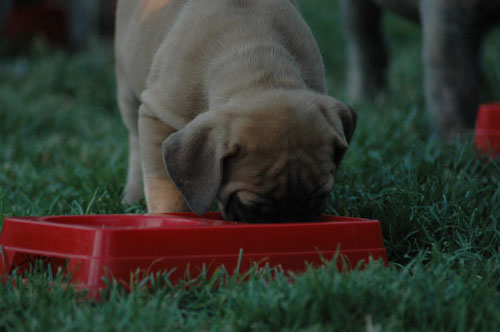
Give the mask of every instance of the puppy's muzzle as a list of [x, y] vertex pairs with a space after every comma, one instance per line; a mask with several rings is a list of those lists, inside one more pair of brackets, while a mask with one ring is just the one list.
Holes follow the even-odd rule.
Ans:
[[327, 204], [328, 193], [321, 194], [309, 199], [288, 197], [279, 203], [271, 200], [263, 202], [253, 202], [249, 204], [242, 203], [237, 194], [233, 192], [224, 208], [223, 213], [226, 219], [235, 221], [251, 223], [275, 223], [298, 222], [317, 221], [322, 213], [325, 209]]

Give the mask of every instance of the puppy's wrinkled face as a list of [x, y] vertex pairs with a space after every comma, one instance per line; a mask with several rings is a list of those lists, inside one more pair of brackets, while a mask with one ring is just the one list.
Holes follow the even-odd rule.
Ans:
[[225, 219], [246, 222], [271, 222], [314, 221], [324, 211], [333, 185], [337, 168], [347, 148], [347, 142], [352, 133], [345, 137], [344, 126], [351, 126], [347, 130], [351, 132], [355, 124], [355, 115], [348, 106], [330, 98], [321, 101], [315, 100], [300, 100], [292, 99], [264, 103], [253, 109], [248, 118], [237, 119], [232, 125], [230, 138], [236, 147], [234, 154], [223, 162], [223, 177], [219, 195], [219, 205]]
[[327, 148], [317, 146], [307, 148], [260, 151], [242, 151], [241, 155], [235, 156], [225, 165], [228, 179], [221, 189], [219, 200], [221, 210], [226, 219], [247, 222], [269, 222], [313, 220], [319, 216], [326, 207], [326, 202], [333, 184], [336, 167], [333, 161], [329, 160]]

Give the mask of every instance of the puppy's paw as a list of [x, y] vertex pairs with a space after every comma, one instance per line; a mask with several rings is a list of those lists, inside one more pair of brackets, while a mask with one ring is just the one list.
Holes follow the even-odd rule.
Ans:
[[166, 177], [145, 177], [145, 191], [146, 201], [148, 209], [148, 213], [159, 213], [182, 212], [189, 212], [190, 210], [181, 194], [172, 182]]

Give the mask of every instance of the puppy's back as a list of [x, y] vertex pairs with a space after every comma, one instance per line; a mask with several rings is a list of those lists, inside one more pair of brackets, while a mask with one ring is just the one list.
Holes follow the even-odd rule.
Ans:
[[[151, 66], [154, 56], [158, 49], [158, 45], [164, 40], [179, 14], [188, 1], [184, 0], [119, 0], [117, 6], [115, 32], [115, 55], [118, 74], [123, 79], [127, 79], [131, 85], [136, 95], [139, 96], [145, 85]], [[154, 3], [158, 3], [155, 7]]]

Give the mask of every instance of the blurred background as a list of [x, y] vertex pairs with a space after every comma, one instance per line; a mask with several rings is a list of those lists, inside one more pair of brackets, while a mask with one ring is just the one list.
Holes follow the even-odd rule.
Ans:
[[[22, 57], [31, 54], [35, 48], [43, 47], [47, 50], [74, 52], [85, 52], [92, 48], [109, 48], [114, 32], [114, 13], [116, 6], [116, 0], [88, 0], [80, 1], [58, 0], [0, 0], [0, 56], [4, 63], [11, 57]], [[343, 96], [345, 81], [345, 43], [341, 29], [341, 19], [339, 12], [338, 0], [299, 0], [304, 16], [311, 27], [320, 46], [324, 59], [330, 85], [336, 96]], [[421, 34], [418, 27], [386, 12], [385, 29], [391, 49], [391, 82], [395, 82], [399, 90], [411, 89], [405, 82], [421, 83]], [[484, 99], [499, 98], [498, 65], [500, 61], [497, 51], [493, 52], [487, 50], [498, 49], [498, 29], [491, 34], [485, 44], [487, 49], [485, 53], [484, 65], [486, 80]], [[405, 90], [418, 106], [420, 101], [414, 98], [416, 92]], [[420, 84], [410, 84], [420, 89]]]
[[83, 0], [78, 1], [58, 0], [0, 0], [0, 27], [3, 39], [7, 40], [11, 47], [21, 47], [37, 38], [42, 39], [53, 46], [59, 46], [75, 51], [85, 49], [90, 39], [98, 37], [111, 37], [113, 33], [114, 15], [116, 0]]

